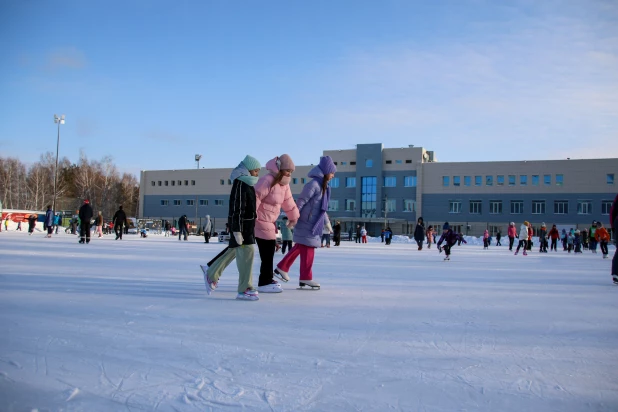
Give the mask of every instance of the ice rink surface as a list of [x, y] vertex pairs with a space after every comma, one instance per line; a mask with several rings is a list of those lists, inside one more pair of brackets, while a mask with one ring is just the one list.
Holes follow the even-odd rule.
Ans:
[[[456, 246], [449, 263], [434, 249], [418, 251], [412, 244], [350, 243], [316, 251], [314, 278], [322, 284], [321, 291], [297, 290], [298, 261], [293, 267], [282, 294], [260, 294], [259, 302], [235, 301], [238, 272], [234, 264], [227, 269], [214, 295], [207, 297], [200, 267], [224, 247], [219, 243], [204, 244], [202, 238], [192, 237], [186, 242], [154, 235], [144, 239], [125, 234], [125, 240], [115, 241], [111, 235], [80, 246], [75, 236], [63, 234], [53, 238], [3, 231], [0, 235], [0, 411], [306, 411], [618, 411], [618, 286], [611, 284], [610, 260], [589, 252], [575, 256], [562, 252], [513, 256], [506, 247]], [[259, 272], [259, 256], [256, 249], [254, 286]]]

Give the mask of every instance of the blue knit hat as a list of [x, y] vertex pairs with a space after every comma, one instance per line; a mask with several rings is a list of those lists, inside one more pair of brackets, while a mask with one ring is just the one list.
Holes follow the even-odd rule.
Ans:
[[449, 228], [449, 224], [450, 223], [446, 222], [445, 223], [443, 226], [443, 230], [448, 230]]
[[249, 171], [259, 169], [261, 168], [261, 165], [259, 161], [253, 157], [249, 155], [248, 155], [243, 159], [242, 163]]
[[331, 157], [329, 156], [324, 156], [320, 158], [319, 168], [324, 174], [325, 175], [331, 173], [336, 173], [337, 168], [336, 167]]

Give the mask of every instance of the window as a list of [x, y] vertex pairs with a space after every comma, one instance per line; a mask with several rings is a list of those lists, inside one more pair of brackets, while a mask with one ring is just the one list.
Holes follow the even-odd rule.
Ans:
[[208, 206], [208, 200], [206, 199], [200, 199], [199, 202], [199, 206]]
[[524, 186], [527, 185], [527, 175], [520, 175], [520, 185]]
[[356, 161], [350, 161], [350, 165], [356, 165]]
[[454, 213], [458, 214], [461, 213], [461, 201], [449, 201], [449, 213]]
[[482, 201], [478, 200], [471, 200], [470, 203], [470, 214], [481, 214], [482, 212]]
[[492, 186], [493, 184], [493, 176], [486, 176], [486, 186]]
[[345, 202], [345, 210], [348, 211], [352, 211], [352, 212], [356, 210], [356, 201], [353, 199], [346, 199]]
[[482, 176], [475, 176], [475, 186], [481, 186], [482, 184]]
[[151, 181], [151, 186], [155, 186], [155, 181]]
[[533, 200], [532, 203], [532, 214], [545, 214], [546, 207], [545, 206], [545, 201], [543, 200]]
[[503, 209], [501, 200], [497, 200], [491, 201], [490, 199], [489, 204], [489, 213], [492, 214], [502, 214]]
[[[338, 177], [334, 177], [330, 180], [329, 184], [331, 188], [338, 188], [340, 184], [339, 178]], [[294, 178], [293, 180], [295, 180]], [[294, 183], [296, 183], [295, 181]]]
[[388, 212], [395, 212], [396, 210], [396, 199], [387, 199], [385, 202], [385, 211]]
[[191, 185], [195, 186], [193, 185], [195, 185], [195, 180], [191, 180]]
[[471, 186], [471, 177], [469, 176], [464, 176], [464, 185], [467, 186]]
[[182, 185], [182, 181], [180, 180], [178, 180], [178, 185], [181, 186]]
[[225, 184], [225, 180], [224, 179], [220, 179], [220, 185], [224, 185]]
[[404, 179], [404, 187], [416, 187], [417, 185], [417, 177], [415, 176], [405, 176]]
[[539, 175], [532, 175], [532, 185], [534, 186], [538, 186], [539, 184]]
[[554, 201], [554, 214], [568, 214], [568, 201], [564, 200], [557, 200], [559, 201]]
[[168, 181], [165, 181], [164, 184], [166, 186], [168, 186]]
[[611, 200], [603, 200], [601, 203], [601, 214], [604, 215], [609, 215], [611, 210], [612, 202]]
[[169, 204], [169, 200], [161, 200], [161, 206], [168, 206]]
[[192, 199], [187, 199], [186, 202], [187, 206], [193, 206], [195, 205], [195, 201]]
[[377, 207], [376, 203], [377, 201], [377, 177], [372, 176], [370, 177], [361, 177], [361, 217], [376, 217], [376, 213]]
[[447, 187], [449, 186], [449, 182], [450, 178], [449, 176], [443, 176], [443, 186]]
[[232, 180], [230, 179], [228, 179], [228, 185], [232, 185]]
[[221, 199], [215, 199], [214, 201], [214, 205], [217, 206], [223, 206], [223, 200]]
[[508, 185], [511, 186], [515, 186], [516, 184], [516, 176], [514, 175], [509, 175], [508, 178]]
[[343, 166], [347, 165], [347, 162], [343, 161], [341, 163], [342, 167]]
[[396, 187], [396, 177], [392, 176], [385, 176], [384, 179], [384, 187]]
[[406, 164], [410, 164], [413, 162], [409, 159], [408, 159], [406, 160], [405, 161]]
[[544, 185], [551, 185], [551, 175], [546, 174], [545, 176], [544, 174]]
[[333, 164], [337, 166], [338, 164], [338, 162], [337, 161], [332, 162], [335, 163]]
[[175, 206], [179, 206], [181, 205], [181, 201], [182, 200], [177, 199], [173, 200], [173, 205]]
[[524, 206], [524, 204], [522, 200], [512, 200], [510, 203], [510, 213], [513, 214], [523, 214]]
[[158, 181], [158, 186], [162, 186], [162, 181]]
[[346, 177], [346, 187], [350, 188], [352, 187], [356, 187], [356, 177]]
[[385, 163], [388, 164], [392, 164], [392, 160], [386, 160]]
[[[292, 178], [292, 184], [297, 184], [298, 180], [297, 178]], [[331, 187], [332, 185], [332, 180], [334, 180], [333, 178], [331, 181]]]
[[457, 186], [457, 187], [461, 185], [460, 176], [453, 176], [453, 186]]
[[590, 200], [578, 200], [577, 211], [578, 214], [588, 215], [592, 214], [592, 201]]
[[373, 162], [372, 159], [366, 159], [365, 164], [365, 165], [367, 168], [371, 168], [373, 166]]
[[606, 177], [606, 183], [609, 185], [614, 185], [614, 174], [607, 174]]
[[416, 212], [416, 201], [411, 199], [404, 199], [403, 208], [403, 212]]
[[329, 200], [328, 207], [328, 211], [338, 211], [338, 200]]
[[171, 180], [171, 185], [174, 186], [175, 186], [176, 181], [174, 179], [172, 182]]
[[185, 186], [188, 186], [188, 180], [185, 180], [184, 183]]
[[499, 186], [503, 186], [504, 184], [504, 175], [498, 175], [496, 180], [496, 184]]
[[403, 163], [402, 160], [396, 160], [396, 164], [402, 164]]
[[306, 183], [306, 178], [301, 178], [301, 182], [302, 184]]
[[556, 177], [556, 185], [558, 186], [562, 186], [564, 181], [563, 175], [561, 174], [557, 174]]

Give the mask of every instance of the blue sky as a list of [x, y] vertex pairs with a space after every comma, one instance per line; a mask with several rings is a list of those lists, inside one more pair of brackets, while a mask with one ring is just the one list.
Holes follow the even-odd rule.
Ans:
[[77, 163], [80, 150], [94, 160], [110, 154], [121, 170], [136, 173], [140, 170], [195, 168], [194, 154], [202, 153], [201, 167], [233, 167], [248, 153], [263, 161], [288, 152], [297, 164], [315, 164], [324, 149], [350, 149], [359, 143], [383, 143], [385, 147], [421, 146], [435, 151], [439, 161], [470, 161], [618, 157], [618, 3], [613, 0], [557, 1], [553, 0], [369, 1], [71, 1], [15, 0], [3, 3], [0, 25], [3, 52], [0, 61], [0, 156], [16, 156], [27, 162], [36, 161], [42, 152], [55, 151], [56, 135], [53, 113], [66, 114], [67, 122], [61, 129], [60, 154]]

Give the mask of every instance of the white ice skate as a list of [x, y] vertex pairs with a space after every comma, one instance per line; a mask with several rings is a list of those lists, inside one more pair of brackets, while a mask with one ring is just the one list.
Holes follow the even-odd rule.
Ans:
[[273, 280], [271, 284], [260, 286], [258, 286], [257, 290], [261, 293], [281, 293], [283, 290], [280, 284], [274, 280]]
[[201, 270], [202, 268], [206, 288], [207, 294], [210, 295], [217, 287], [217, 282], [209, 282], [207, 271], [208, 267], [206, 266], [200, 265]]
[[299, 288], [297, 289], [304, 289], [305, 286], [307, 286], [311, 288], [307, 290], [319, 290], [320, 288], [320, 284], [317, 282], [313, 280], [300, 280], [299, 283]]
[[244, 293], [238, 293], [237, 297], [235, 298], [238, 300], [244, 300], [255, 301], [259, 300], [259, 296], [258, 296], [257, 292], [251, 289], [247, 289]]
[[276, 267], [274, 270], [274, 276], [281, 280], [285, 282], [288, 282], [290, 278], [289, 279], [288, 273]]
[[450, 256], [446, 256], [444, 259], [444, 261], [450, 261]]

